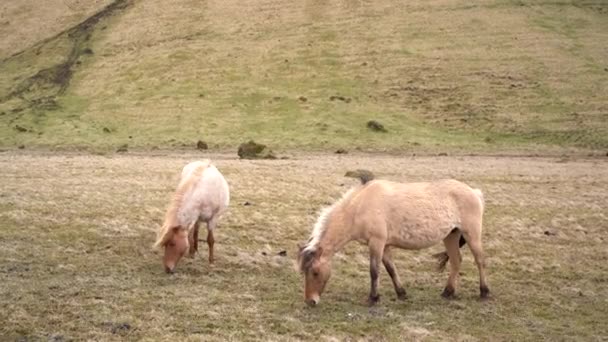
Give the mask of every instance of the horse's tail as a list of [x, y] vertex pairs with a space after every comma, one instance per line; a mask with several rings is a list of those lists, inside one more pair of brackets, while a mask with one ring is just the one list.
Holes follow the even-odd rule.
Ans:
[[[447, 251], [443, 251], [432, 256], [438, 260], [438, 271], [444, 271], [449, 258]], [[478, 199], [480, 203], [482, 212], [483, 212], [485, 206], [485, 202], [483, 194], [480, 189], [472, 189], [474, 193]], [[459, 248], [462, 248], [466, 243], [465, 238], [461, 234], [459, 241]], [[456, 233], [458, 229], [454, 228], [450, 234]]]
[[[444, 271], [449, 258], [447, 251], [445, 251], [433, 255], [433, 257], [437, 259], [438, 264], [437, 269], [440, 272]], [[462, 248], [466, 243], [466, 242], [465, 238], [461, 235], [459, 241], [459, 248]], [[458, 229], [456, 228], [452, 230], [451, 234], [456, 233]]]
[[485, 206], [485, 201], [484, 196], [481, 190], [479, 189], [472, 189], [473, 191], [480, 201], [482, 209], [482, 212]]

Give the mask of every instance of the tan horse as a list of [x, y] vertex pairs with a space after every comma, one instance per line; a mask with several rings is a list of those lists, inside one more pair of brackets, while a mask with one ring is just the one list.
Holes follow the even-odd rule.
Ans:
[[164, 223], [158, 231], [155, 247], [164, 247], [163, 265], [167, 273], [173, 273], [176, 265], [187, 250], [192, 258], [198, 250], [198, 235], [200, 223], [205, 221], [208, 230], [207, 241], [209, 249], [209, 262], [214, 263], [214, 241], [213, 231], [217, 224], [218, 220], [227, 208], [229, 203], [229, 190], [227, 182], [217, 168], [210, 164], [209, 160], [191, 162], [182, 169], [182, 177], [165, 216]]
[[371, 286], [368, 302], [371, 306], [380, 299], [377, 291], [379, 263], [383, 263], [392, 280], [398, 299], [406, 299], [406, 292], [401, 283], [391, 257], [391, 248], [420, 249], [430, 247], [443, 240], [446, 251], [437, 255], [440, 259], [440, 266], [444, 266], [449, 258], [451, 268], [447, 284], [442, 294], [443, 297], [450, 298], [454, 296], [461, 260], [459, 248], [468, 243], [478, 267], [480, 279], [480, 293], [482, 298], [487, 298], [489, 294], [485, 273], [484, 259], [481, 240], [484, 203], [481, 191], [454, 180], [445, 180], [429, 183], [398, 183], [382, 180], [374, 180], [367, 183], [367, 179], [361, 178], [362, 185], [351, 189], [337, 202], [322, 212], [316, 223], [308, 243], [300, 248], [298, 259], [300, 270], [305, 274], [305, 301], [310, 305], [317, 305], [321, 295], [330, 276], [332, 256], [350, 241], [355, 240], [365, 243], [369, 246]]

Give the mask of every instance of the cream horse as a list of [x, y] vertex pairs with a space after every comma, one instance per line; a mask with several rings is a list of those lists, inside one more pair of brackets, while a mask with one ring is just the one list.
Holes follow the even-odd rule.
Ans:
[[205, 222], [208, 230], [207, 241], [209, 249], [209, 262], [214, 263], [214, 241], [213, 231], [217, 224], [218, 220], [228, 207], [229, 201], [229, 190], [227, 182], [217, 168], [211, 164], [209, 160], [191, 162], [183, 168], [180, 182], [166, 213], [164, 222], [157, 234], [156, 247], [164, 247], [163, 265], [167, 273], [173, 273], [178, 262], [187, 250], [192, 258], [198, 250], [198, 235], [200, 222]]
[[429, 183], [399, 183], [382, 180], [372, 180], [361, 178], [362, 185], [355, 187], [348, 192], [337, 202], [322, 212], [315, 225], [311, 236], [306, 245], [300, 247], [298, 259], [300, 270], [305, 274], [305, 302], [310, 305], [317, 305], [321, 295], [330, 276], [332, 257], [350, 241], [355, 240], [365, 243], [369, 246], [371, 286], [368, 302], [371, 306], [379, 300], [378, 287], [379, 263], [383, 263], [392, 280], [398, 299], [406, 299], [406, 292], [402, 285], [391, 257], [391, 247], [406, 249], [423, 249], [434, 245], [443, 240], [446, 251], [437, 255], [440, 259], [440, 267], [450, 260], [450, 271], [448, 280], [442, 296], [448, 298], [454, 297], [461, 260], [459, 248], [468, 242], [479, 271], [481, 298], [488, 298], [489, 292], [486, 280], [484, 259], [481, 240], [484, 204], [482, 192], [456, 180], [445, 180]]

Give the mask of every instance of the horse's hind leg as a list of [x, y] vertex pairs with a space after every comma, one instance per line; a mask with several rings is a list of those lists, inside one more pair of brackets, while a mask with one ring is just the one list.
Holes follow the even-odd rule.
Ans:
[[481, 239], [481, 228], [473, 233], [463, 234], [470, 248], [473, 255], [479, 271], [480, 283], [480, 295], [481, 299], [485, 299], [489, 297], [490, 292], [487, 284], [485, 270], [485, 259], [482, 246]]
[[208, 233], [207, 238], [207, 242], [209, 249], [209, 263], [214, 263], [214, 246], [215, 238], [214, 240], [213, 230], [215, 229], [216, 225], [216, 221], [213, 219], [207, 223]]
[[390, 251], [390, 247], [385, 247], [382, 259], [382, 261], [393, 283], [398, 299], [402, 300], [407, 298], [406, 292], [402, 285], [393, 263]]
[[455, 231], [451, 233], [443, 240], [446, 250], [448, 257], [450, 268], [449, 275], [446, 287], [442, 293], [442, 297], [447, 298], [453, 298], [457, 285], [459, 273], [461, 262], [461, 257], [459, 249], [459, 242], [461, 235], [460, 231]]

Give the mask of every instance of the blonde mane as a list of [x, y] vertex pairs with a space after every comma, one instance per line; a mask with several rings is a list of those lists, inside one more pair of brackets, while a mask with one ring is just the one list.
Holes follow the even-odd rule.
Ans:
[[329, 218], [333, 211], [345, 201], [358, 187], [354, 187], [344, 193], [340, 199], [331, 205], [322, 209], [320, 214], [314, 226], [313, 230], [309, 239], [305, 247], [303, 248], [303, 252], [314, 252], [319, 244], [321, 238], [325, 232], [327, 228]]
[[[171, 236], [171, 230], [176, 227], [180, 227], [180, 224], [177, 217], [178, 212], [182, 205], [183, 200], [186, 195], [196, 184], [200, 179], [202, 174], [209, 164], [200, 164], [184, 178], [182, 178], [173, 196], [169, 206], [166, 212], [163, 225], [160, 228], [157, 233], [157, 239], [153, 247], [160, 247], [167, 243]], [[182, 229], [188, 229], [191, 227], [181, 227]]]

